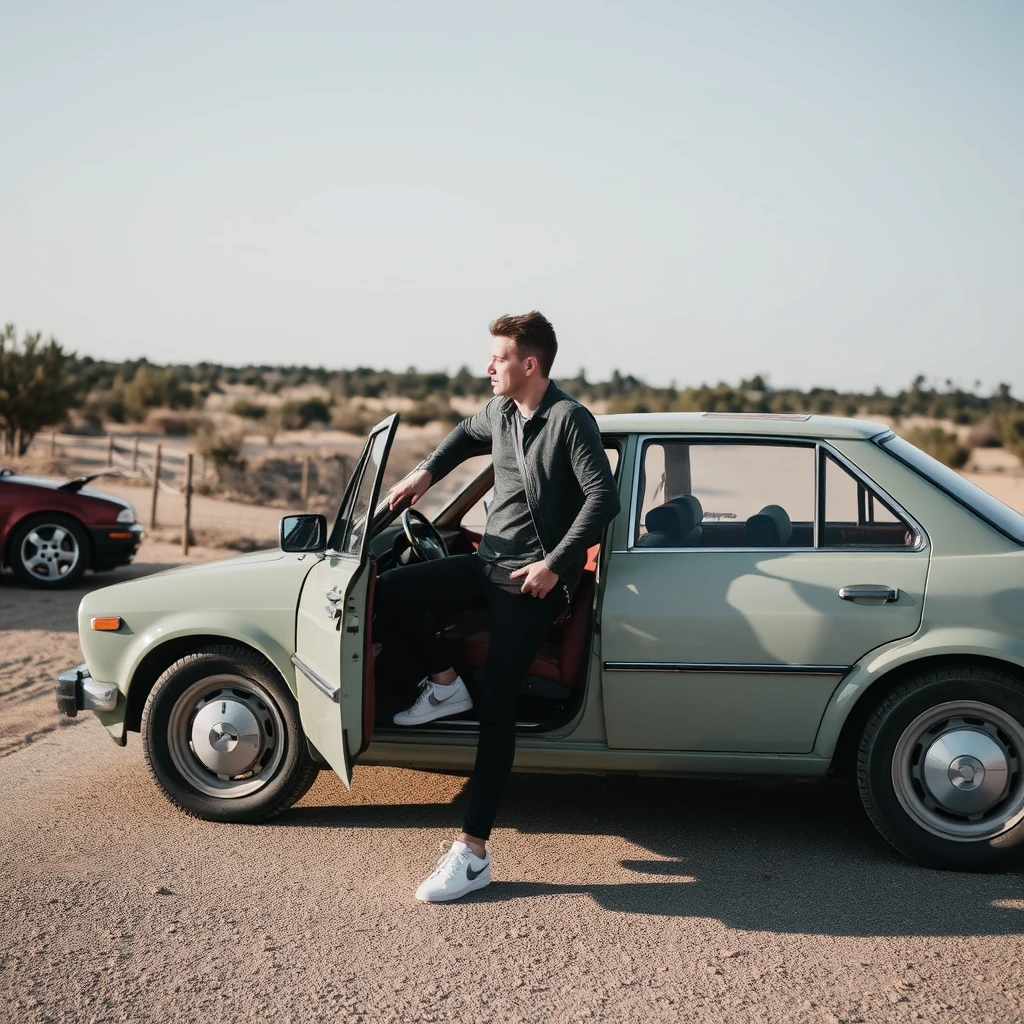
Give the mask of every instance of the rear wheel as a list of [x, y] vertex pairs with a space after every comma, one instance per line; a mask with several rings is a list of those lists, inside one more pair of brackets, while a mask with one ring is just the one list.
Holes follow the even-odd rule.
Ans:
[[33, 587], [53, 589], [68, 586], [80, 579], [88, 566], [90, 555], [90, 543], [86, 531], [77, 520], [59, 513], [46, 513], [31, 517], [18, 526], [13, 533], [9, 550], [12, 569], [19, 579]]
[[160, 676], [147, 699], [140, 724], [146, 761], [155, 780], [172, 802], [188, 814], [208, 820], [230, 822], [260, 822], [283, 811], [308, 791], [319, 770], [308, 751], [294, 698], [274, 668], [261, 655], [244, 648], [225, 646], [202, 650], [179, 659]]
[[1015, 677], [982, 667], [959, 666], [924, 674], [904, 683], [884, 699], [865, 727], [858, 759], [858, 783], [866, 810], [881, 833], [900, 851], [926, 866], [943, 869], [987, 871], [1009, 870], [1024, 864], [1024, 684]]

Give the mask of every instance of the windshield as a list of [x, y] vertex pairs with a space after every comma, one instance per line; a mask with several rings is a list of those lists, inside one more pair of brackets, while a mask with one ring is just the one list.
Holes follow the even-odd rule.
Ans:
[[900, 461], [939, 488], [953, 499], [1003, 534], [1019, 544], [1024, 544], [1024, 516], [1012, 509], [984, 490], [902, 438], [894, 437], [882, 442], [882, 446]]
[[417, 509], [432, 520], [445, 508], [482, 472], [491, 464], [491, 455], [472, 456], [453, 469], [449, 474], [432, 486], [416, 505]]

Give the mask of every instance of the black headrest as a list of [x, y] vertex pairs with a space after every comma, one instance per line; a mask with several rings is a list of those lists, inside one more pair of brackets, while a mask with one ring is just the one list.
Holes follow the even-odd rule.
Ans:
[[669, 505], [659, 505], [649, 510], [645, 515], [644, 524], [648, 533], [661, 533], [675, 536], [679, 531], [679, 516], [677, 511]]
[[703, 518], [703, 509], [698, 499], [692, 493], [672, 498], [668, 504], [676, 508], [680, 519], [680, 526], [684, 536], [697, 526], [701, 525]]
[[746, 540], [749, 545], [757, 547], [780, 547], [788, 544], [792, 534], [792, 522], [785, 510], [780, 505], [768, 505], [761, 509], [759, 513], [748, 518], [745, 529]]

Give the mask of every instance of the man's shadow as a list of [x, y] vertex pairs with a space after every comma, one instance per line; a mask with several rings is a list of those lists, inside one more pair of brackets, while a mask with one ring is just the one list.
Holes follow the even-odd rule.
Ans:
[[[551, 880], [551, 864], [536, 872], [529, 863], [516, 862], [516, 874], [544, 876], [535, 881], [498, 882], [466, 899], [483, 902], [577, 894], [589, 896], [609, 911], [654, 915], [717, 918], [730, 927], [752, 931], [824, 934], [839, 936], [1003, 935], [1024, 933], [1023, 874], [986, 875], [933, 871], [916, 865], [889, 847], [869, 822], [850, 782], [753, 782], [514, 774], [502, 805], [501, 825], [525, 834], [552, 836], [565, 854], [567, 873], [573, 874], [575, 852], [587, 853], [587, 844], [616, 836], [651, 852], [651, 858], [619, 860], [608, 868], [626, 873], [628, 881], [570, 885]], [[465, 801], [464, 789], [451, 803], [296, 807], [276, 820], [284, 827], [458, 830]], [[329, 799], [322, 782], [316, 789]]]

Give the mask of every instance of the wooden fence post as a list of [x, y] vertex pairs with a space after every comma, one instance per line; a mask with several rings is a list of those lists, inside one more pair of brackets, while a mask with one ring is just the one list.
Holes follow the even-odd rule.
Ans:
[[159, 482], [161, 458], [161, 444], [156, 444], [154, 453], [152, 491], [150, 521], [149, 523], [150, 529], [155, 529], [157, 520], [157, 500], [159, 488]]
[[114, 463], [114, 439], [112, 434], [108, 434], [107, 457], [107, 463], [108, 467], [113, 467]]
[[132, 457], [131, 468], [133, 472], [137, 471], [139, 444], [139, 439], [137, 435], [133, 439]]
[[187, 556], [189, 551], [190, 520], [191, 516], [193, 464], [193, 455], [190, 451], [186, 456], [184, 494], [184, 511], [182, 541], [182, 553]]
[[309, 489], [309, 477], [310, 459], [308, 453], [302, 457], [301, 494], [301, 506], [304, 510], [308, 501]]
[[22, 433], [20, 427], [16, 427], [14, 433], [14, 451], [13, 453], [16, 458], [20, 457], [22, 453], [21, 446], [21, 441]]
[[51, 461], [55, 460], [56, 456], [56, 430], [51, 431], [50, 442], [50, 457]]

